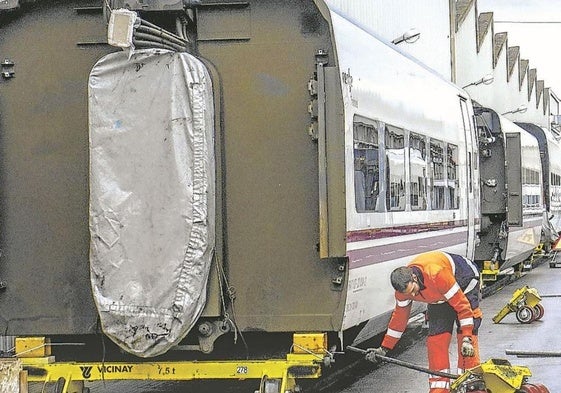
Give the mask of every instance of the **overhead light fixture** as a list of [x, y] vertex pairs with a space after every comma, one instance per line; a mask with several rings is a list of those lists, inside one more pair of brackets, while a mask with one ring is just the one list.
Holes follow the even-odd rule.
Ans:
[[411, 29], [407, 31], [402, 35], [399, 37], [392, 40], [392, 43], [397, 45], [398, 44], [402, 42], [411, 43], [416, 42], [420, 37], [420, 32], [415, 28], [411, 28]]
[[473, 86], [483, 84], [487, 85], [491, 84], [494, 80], [494, 78], [493, 74], [489, 73], [480, 79], [476, 81], [463, 86], [463, 88], [465, 88], [469, 86]]
[[502, 115], [518, 113], [523, 113], [527, 111], [527, 106], [525, 105], [520, 105], [519, 107], [513, 110], [502, 113]]

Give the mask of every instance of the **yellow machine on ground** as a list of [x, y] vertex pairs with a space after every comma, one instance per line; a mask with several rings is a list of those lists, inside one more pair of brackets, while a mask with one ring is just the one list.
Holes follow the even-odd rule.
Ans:
[[472, 369], [468, 370], [458, 377], [451, 385], [451, 393], [461, 393], [465, 392], [480, 393], [485, 393], [489, 392], [498, 393], [517, 393], [521, 392], [534, 393], [546, 393], [550, 391], [542, 384], [532, 384], [527, 381], [531, 374], [530, 370], [524, 366], [512, 366], [507, 360], [499, 359], [491, 359]]
[[[443, 376], [454, 380], [450, 387], [450, 393], [490, 393], [549, 393], [549, 389], [542, 384], [534, 384], [529, 382], [528, 379], [532, 374], [528, 368], [524, 366], [512, 366], [509, 361], [501, 359], [491, 359], [472, 369], [467, 370], [461, 375], [450, 374], [432, 370], [423, 367], [386, 356], [376, 355], [376, 358], [381, 361], [390, 363], [429, 374]], [[366, 350], [347, 345], [347, 349], [364, 354], [367, 354]]]
[[516, 290], [509, 301], [493, 318], [493, 323], [499, 323], [504, 317], [510, 313], [515, 312], [517, 320], [522, 323], [526, 324], [542, 318], [544, 314], [544, 307], [540, 304], [541, 298], [536, 289], [525, 286]]

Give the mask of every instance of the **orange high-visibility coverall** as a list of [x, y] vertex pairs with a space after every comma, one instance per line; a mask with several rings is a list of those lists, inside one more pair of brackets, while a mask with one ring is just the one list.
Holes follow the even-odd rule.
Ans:
[[[477, 330], [480, 324], [482, 315], [479, 305], [481, 295], [478, 269], [473, 263], [462, 256], [443, 252], [437, 251], [420, 254], [406, 266], [413, 268], [413, 272], [417, 277], [421, 291], [415, 296], [395, 291], [396, 305], [389, 323], [388, 328], [381, 346], [389, 350], [394, 348], [406, 328], [410, 313], [413, 300], [428, 303], [427, 311], [429, 328], [427, 344], [429, 368], [433, 370], [450, 373], [449, 349], [454, 323], [457, 324], [458, 358], [458, 372], [477, 366], [480, 362], [477, 335]], [[429, 379], [430, 393], [449, 393], [450, 382], [448, 378], [430, 375]], [[460, 351], [462, 340], [464, 336], [470, 336], [475, 350], [475, 357], [463, 357]]]

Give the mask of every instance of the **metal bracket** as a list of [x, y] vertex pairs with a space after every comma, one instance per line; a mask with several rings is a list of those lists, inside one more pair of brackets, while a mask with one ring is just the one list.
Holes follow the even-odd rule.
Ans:
[[219, 320], [214, 321], [205, 321], [198, 325], [199, 336], [198, 337], [199, 345], [178, 345], [172, 348], [172, 350], [193, 350], [200, 351], [207, 354], [212, 352], [214, 348], [214, 343], [218, 337], [231, 331], [231, 326], [227, 321]]
[[331, 289], [336, 291], [340, 291], [343, 289], [345, 282], [345, 277], [347, 273], [348, 260], [347, 257], [336, 257], [334, 258], [327, 258], [326, 260], [333, 264], [333, 270], [331, 276]]
[[10, 79], [14, 77], [15, 77], [15, 73], [14, 69], [15, 63], [11, 60], [7, 58], [6, 57], [2, 63], [0, 63], [1, 71], [1, 72], [3, 79]]
[[328, 53], [327, 51], [323, 49], [319, 49], [316, 53], [316, 63], [326, 65], [328, 62]]

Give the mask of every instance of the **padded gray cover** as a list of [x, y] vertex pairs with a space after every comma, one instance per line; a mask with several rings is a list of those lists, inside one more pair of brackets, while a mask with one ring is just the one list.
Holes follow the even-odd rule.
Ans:
[[148, 49], [130, 53], [122, 52], [110, 54], [98, 61], [91, 71], [89, 82], [90, 180], [90, 265], [93, 294], [99, 313], [103, 331], [124, 350], [141, 357], [150, 357], [164, 353], [179, 342], [190, 330], [204, 308], [209, 270], [214, 249], [215, 185], [214, 160], [214, 120], [211, 79], [203, 63], [190, 54]]

